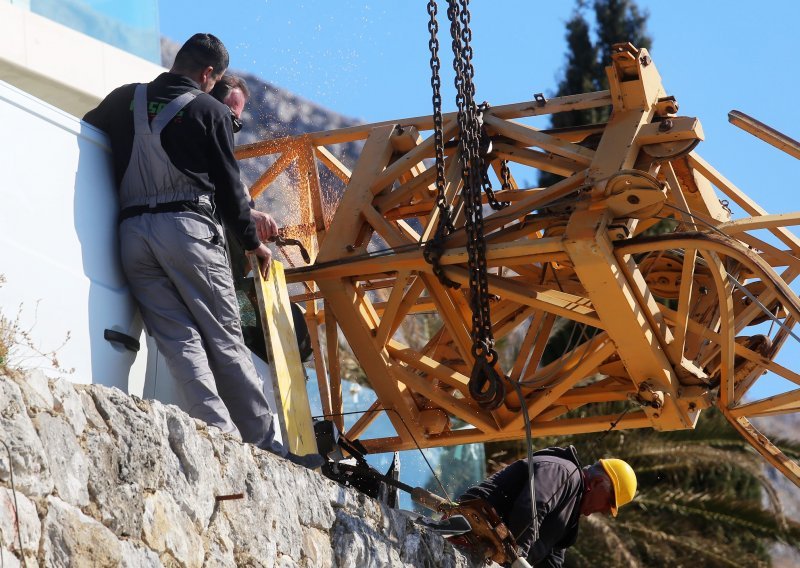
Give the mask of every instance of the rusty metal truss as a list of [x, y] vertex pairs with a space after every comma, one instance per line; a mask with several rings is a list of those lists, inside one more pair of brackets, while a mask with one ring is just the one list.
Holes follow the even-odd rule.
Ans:
[[[607, 431], [619, 416], [594, 409], [614, 400], [631, 406], [615, 428], [693, 429], [702, 410], [715, 404], [752, 447], [799, 486], [800, 467], [753, 425], [771, 416], [800, 412], [800, 374], [776, 362], [776, 356], [800, 318], [800, 301], [790, 285], [800, 273], [800, 240], [785, 227], [800, 223], [800, 213], [770, 215], [695, 152], [704, 135], [698, 118], [677, 116], [678, 103], [666, 91], [646, 50], [619, 43], [607, 72], [611, 90], [487, 108], [481, 118], [492, 143], [485, 160], [498, 176], [504, 159], [515, 170], [547, 171], [564, 178], [548, 187], [520, 187], [512, 175], [509, 188], [495, 193], [510, 206], [484, 215], [494, 338], [514, 338], [520, 350], [501, 354], [498, 369], [519, 384], [535, 437]], [[240, 160], [269, 155], [275, 159], [250, 190], [255, 198], [287, 171], [303, 202], [305, 238], [313, 263], [287, 270], [287, 282], [303, 283], [292, 299], [303, 302], [313, 341], [315, 367], [325, 414], [342, 413], [339, 329], [378, 397], [371, 410], [385, 411], [397, 435], [371, 439], [365, 434], [378, 412], [366, 412], [347, 432], [375, 452], [522, 438], [525, 434], [520, 398], [514, 388], [508, 388], [504, 404], [490, 412], [471, 399], [467, 385], [472, 364], [464, 223], [455, 114], [443, 115], [447, 201], [454, 211], [455, 231], [447, 239], [440, 261], [448, 278], [463, 285], [461, 289], [443, 288], [424, 259], [422, 246], [433, 236], [437, 221], [432, 117], [423, 116], [259, 142], [236, 149]], [[611, 105], [609, 122], [561, 130], [541, 130], [530, 125], [531, 117]], [[550, 333], [565, 320], [576, 322], [582, 340], [555, 362], [540, 364]], [[730, 121], [798, 158], [797, 143], [740, 114]], [[441, 323], [437, 331], [417, 342], [407, 341], [406, 324], [423, 313]], [[352, 171], [340, 162], [330, 148], [356, 140], [364, 143]], [[338, 179], [344, 189], [331, 217], [325, 214], [323, 179]], [[649, 236], [647, 232], [665, 218], [673, 219], [668, 231]], [[737, 205], [748, 217], [732, 220], [726, 200]], [[467, 427], [451, 428], [453, 416]]]

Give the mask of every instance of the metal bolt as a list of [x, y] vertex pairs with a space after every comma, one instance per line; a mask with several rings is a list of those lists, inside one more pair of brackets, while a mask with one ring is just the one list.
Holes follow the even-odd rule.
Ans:
[[651, 58], [647, 55], [643, 55], [640, 59], [641, 64], [646, 67], [647, 66], [652, 62]]
[[627, 198], [627, 202], [631, 204], [637, 204], [640, 202], [640, 198], [636, 195], [629, 195]]
[[668, 131], [672, 129], [674, 125], [672, 119], [667, 119], [663, 120], [659, 125], [659, 131], [664, 132]]

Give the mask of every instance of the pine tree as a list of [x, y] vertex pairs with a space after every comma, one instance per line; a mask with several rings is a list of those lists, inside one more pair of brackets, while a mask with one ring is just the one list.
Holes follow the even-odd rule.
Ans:
[[[598, 90], [597, 72], [598, 48], [591, 43], [589, 26], [580, 9], [576, 9], [571, 18], [566, 24], [568, 53], [566, 66], [563, 79], [559, 83], [556, 96], [583, 93]], [[598, 122], [597, 109], [586, 109], [552, 115], [551, 125], [555, 128]]]
[[648, 12], [641, 12], [634, 0], [596, 0], [594, 4], [595, 19], [597, 23], [597, 41], [595, 45], [599, 55], [598, 62], [599, 66], [595, 71], [598, 82], [602, 89], [608, 88], [608, 83], [603, 69], [611, 62], [611, 48], [614, 43], [629, 42], [638, 48], [650, 49], [652, 41], [645, 30]]
[[[609, 84], [604, 70], [611, 62], [611, 47], [614, 43], [629, 42], [640, 48], [650, 48], [652, 41], [645, 30], [648, 14], [639, 10], [634, 0], [595, 0], [593, 6], [596, 24], [594, 34], [597, 39], [593, 43], [591, 39], [592, 31], [584, 15], [587, 8], [586, 2], [579, 0], [571, 18], [566, 24], [567, 62], [555, 96], [565, 96], [607, 89]], [[559, 128], [607, 122], [611, 107], [589, 109], [555, 114], [551, 119], [551, 127]], [[546, 187], [558, 181], [562, 177], [543, 171], [539, 179], [539, 186]]]
[[[611, 47], [614, 43], [629, 42], [640, 48], [651, 48], [652, 40], [646, 31], [647, 12], [641, 12], [634, 0], [594, 0], [593, 5], [596, 42], [591, 40], [592, 30], [584, 14], [587, 10], [587, 2], [579, 0], [570, 20], [566, 23], [567, 62], [555, 96], [564, 96], [608, 89], [608, 80], [604, 70], [611, 63]], [[580, 330], [578, 334], [573, 321], [559, 321], [555, 328], [542, 360], [544, 365], [556, 359], [563, 353], [573, 348], [595, 333], [593, 329]], [[552, 128], [561, 128], [606, 122], [610, 114], [611, 106], [552, 114], [551, 123]], [[559, 181], [563, 177], [547, 172], [541, 172], [539, 179], [539, 187], [546, 187]]]

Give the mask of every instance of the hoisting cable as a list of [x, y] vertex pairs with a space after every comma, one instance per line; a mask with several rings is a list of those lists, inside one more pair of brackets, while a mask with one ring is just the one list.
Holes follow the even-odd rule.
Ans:
[[533, 453], [532, 428], [527, 406], [527, 401], [524, 396], [520, 385], [520, 381], [511, 381], [518, 398], [525, 425], [526, 443], [526, 451], [531, 500], [531, 520], [533, 543], [539, 540], [539, 528], [537, 506], [535, 491], [535, 475], [533, 457]]

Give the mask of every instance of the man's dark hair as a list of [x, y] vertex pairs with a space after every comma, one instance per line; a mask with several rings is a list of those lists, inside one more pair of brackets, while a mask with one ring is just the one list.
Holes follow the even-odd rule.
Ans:
[[227, 69], [229, 62], [229, 54], [223, 43], [214, 35], [206, 33], [199, 33], [194, 35], [185, 42], [176, 55], [173, 68], [186, 72], [197, 72], [209, 66], [214, 68], [215, 73], [222, 73]]
[[608, 474], [600, 463], [597, 462], [589, 466], [584, 467], [583, 470], [586, 475], [587, 479], [595, 478], [596, 477], [601, 479], [607, 490], [613, 494], [613, 484]]
[[226, 74], [219, 80], [216, 83], [210, 94], [215, 98], [223, 103], [231, 91], [238, 89], [242, 92], [247, 100], [250, 96], [250, 92], [245, 81], [240, 77], [234, 75]]

